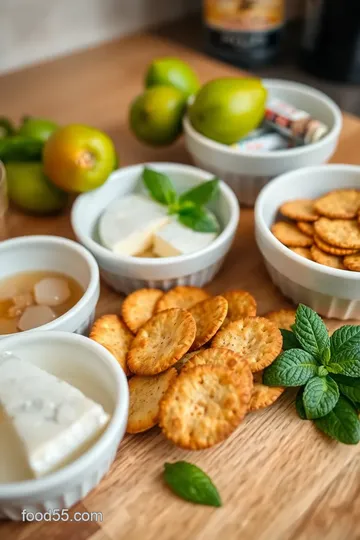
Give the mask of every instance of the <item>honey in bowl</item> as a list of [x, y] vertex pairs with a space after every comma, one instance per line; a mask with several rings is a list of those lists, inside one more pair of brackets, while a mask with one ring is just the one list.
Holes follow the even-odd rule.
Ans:
[[84, 293], [83, 289], [74, 279], [62, 273], [47, 271], [32, 271], [14, 275], [0, 281], [0, 335], [15, 333], [41, 326], [54, 320], [67, 312], [80, 300]]

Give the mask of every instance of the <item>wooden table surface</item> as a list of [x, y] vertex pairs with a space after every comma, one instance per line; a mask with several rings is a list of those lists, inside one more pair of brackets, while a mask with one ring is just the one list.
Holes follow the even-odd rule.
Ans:
[[[114, 465], [101, 484], [70, 512], [70, 519], [74, 512], [103, 512], [103, 522], [74, 523], [41, 523], [27, 524], [4, 522], [0, 525], [0, 538], [6, 540], [178, 540], [214, 540], [219, 538], [249, 540], [322, 539], [343, 540], [360, 538], [360, 524], [358, 518], [360, 507], [359, 490], [360, 458], [358, 448], [335, 443], [321, 435], [310, 422], [298, 420], [293, 404], [293, 394], [287, 392], [273, 407], [250, 415], [225, 443], [206, 451], [190, 452], [178, 449], [165, 440], [156, 428], [145, 434], [126, 437], [121, 445]], [[136, 94], [141, 92], [144, 70], [153, 57], [165, 55], [178, 56], [191, 63], [203, 81], [220, 76], [238, 74], [237, 70], [147, 33], [134, 36], [81, 53], [6, 76], [0, 77], [0, 101], [2, 113], [18, 120], [24, 113], [52, 118], [60, 123], [86, 123], [104, 130], [113, 137], [123, 165], [152, 160], [162, 161], [190, 162], [182, 140], [166, 149], [152, 149], [137, 142], [128, 130], [127, 121], [129, 103]], [[260, 313], [290, 305], [271, 284], [255, 244], [253, 230], [253, 211], [244, 209], [237, 237], [223, 269], [208, 288], [214, 292], [236, 287], [249, 290], [257, 299]], [[177, 498], [164, 486], [161, 477], [164, 461], [189, 460], [200, 466], [211, 475], [222, 495], [224, 506], [218, 509], [192, 505]], [[73, 238], [67, 213], [55, 218], [30, 218], [13, 211], [9, 217], [10, 236], [41, 233], [61, 235]], [[359, 163], [360, 120], [346, 115], [339, 146], [333, 158], [334, 162]], [[121, 298], [103, 285], [97, 314], [120, 310]], [[339, 323], [332, 321], [331, 326], [336, 327]]]

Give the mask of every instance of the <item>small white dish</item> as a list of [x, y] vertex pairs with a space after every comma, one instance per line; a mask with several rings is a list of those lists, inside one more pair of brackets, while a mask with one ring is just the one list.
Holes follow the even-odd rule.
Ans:
[[325, 317], [341, 319], [360, 319], [360, 273], [328, 267], [312, 261], [298, 255], [285, 246], [272, 234], [270, 227], [276, 221], [278, 210], [282, 203], [296, 198], [316, 198], [332, 190], [342, 188], [355, 188], [360, 189], [360, 166], [342, 165], [326, 165], [305, 168], [282, 175], [270, 182], [261, 192], [255, 206], [255, 228], [257, 244], [264, 258], [265, 264], [272, 280], [280, 289], [284, 295], [290, 298], [295, 304], [302, 303], [307, 305]]
[[[103, 347], [94, 341], [79, 335], [62, 332], [23, 333], [1, 341], [0, 352], [10, 351], [25, 361], [30, 362], [73, 385], [90, 398], [102, 405], [111, 417], [109, 424], [98, 440], [76, 460], [57, 471], [41, 478], [9, 483], [0, 483], [0, 518], [8, 518], [14, 520], [21, 520], [23, 511], [34, 513], [39, 512], [43, 513], [56, 509], [60, 510], [69, 508], [87, 495], [101, 480], [108, 471], [115, 458], [118, 446], [124, 435], [128, 417], [129, 395], [126, 376], [115, 358]], [[5, 438], [0, 436], [0, 452]]]
[[186, 146], [196, 165], [210, 171], [223, 179], [235, 192], [240, 202], [246, 205], [254, 205], [257, 196], [264, 185], [277, 175], [306, 166], [322, 164], [330, 158], [336, 148], [342, 125], [342, 114], [337, 105], [323, 93], [308, 86], [301, 84], [283, 80], [264, 79], [262, 82], [268, 90], [268, 98], [279, 98], [309, 113], [315, 118], [325, 123], [329, 128], [328, 134], [316, 143], [290, 149], [267, 152], [251, 152], [232, 148], [203, 136], [194, 129], [186, 115], [183, 122]]
[[153, 287], [166, 290], [177, 285], [203, 286], [211, 280], [219, 270], [232, 243], [239, 220], [239, 207], [237, 199], [229, 187], [221, 181], [218, 200], [213, 202], [210, 207], [220, 221], [221, 231], [218, 237], [204, 249], [190, 254], [163, 258], [141, 258], [116, 254], [103, 246], [96, 239], [96, 231], [99, 217], [108, 205], [116, 198], [139, 190], [142, 186], [142, 173], [145, 165], [168, 175], [179, 193], [183, 192], [203, 182], [213, 178], [212, 174], [190, 166], [171, 163], [150, 163], [127, 167], [114, 172], [103, 186], [96, 190], [79, 196], [73, 206], [71, 217], [72, 226], [77, 238], [95, 257], [100, 267], [103, 279], [116, 290], [127, 294], [137, 289], [145, 287]]
[[[55, 236], [25, 236], [0, 242], [0, 260], [4, 262], [0, 266], [0, 281], [7, 278], [20, 273], [35, 271], [54, 271], [62, 273], [76, 280], [83, 289], [84, 293], [80, 301], [67, 312], [53, 321], [29, 331], [56, 330], [86, 334], [93, 323], [96, 305], [100, 294], [99, 271], [96, 261], [88, 251], [73, 241]], [[7, 338], [10, 334], [0, 335], [0, 339]]]

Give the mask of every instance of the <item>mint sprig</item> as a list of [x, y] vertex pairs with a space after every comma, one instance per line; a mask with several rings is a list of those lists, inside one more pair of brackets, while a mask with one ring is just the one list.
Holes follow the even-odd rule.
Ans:
[[331, 437], [346, 444], [356, 444], [360, 439], [360, 421], [357, 414], [360, 409], [360, 327], [347, 325], [334, 332], [330, 339], [325, 325], [320, 316], [308, 307], [300, 304], [296, 313], [296, 322], [292, 327], [292, 331], [282, 330], [284, 352], [263, 372], [263, 382], [269, 386], [300, 387], [296, 397], [295, 405], [300, 418], [314, 420], [318, 428]]
[[174, 493], [180, 497], [190, 502], [217, 507], [222, 505], [221, 499], [218, 491], [209, 476], [198, 467], [190, 463], [183, 461], [179, 461], [174, 463], [165, 463], [164, 468], [164, 480]]
[[185, 226], [197, 232], [210, 233], [215, 233], [219, 232], [219, 226], [217, 221], [213, 214], [204, 207], [219, 194], [219, 180], [215, 177], [211, 180], [193, 188], [178, 196], [169, 176], [149, 168], [145, 167], [143, 173], [143, 180], [145, 185], [153, 199], [162, 204], [167, 206], [169, 215], [178, 215], [178, 220]]

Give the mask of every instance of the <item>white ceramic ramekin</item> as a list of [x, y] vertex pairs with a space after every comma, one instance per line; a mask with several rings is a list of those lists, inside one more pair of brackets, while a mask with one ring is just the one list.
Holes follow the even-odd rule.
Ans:
[[263, 84], [268, 90], [269, 97], [282, 99], [303, 110], [307, 111], [315, 118], [325, 123], [330, 129], [329, 133], [318, 142], [297, 148], [267, 152], [253, 152], [237, 150], [204, 137], [193, 128], [186, 115], [183, 122], [185, 137], [185, 144], [196, 165], [210, 171], [223, 179], [235, 192], [240, 202], [246, 205], [253, 205], [262, 187], [275, 176], [306, 166], [322, 164], [330, 158], [336, 148], [342, 125], [342, 118], [341, 111], [334, 102], [323, 93], [305, 85], [287, 81], [264, 79]]
[[13, 483], [0, 484], [0, 517], [16, 520], [22, 520], [22, 510], [33, 513], [67, 509], [86, 496], [101, 480], [108, 471], [115, 458], [118, 446], [124, 435], [127, 423], [129, 399], [127, 379], [119, 364], [105, 348], [84, 336], [62, 332], [34, 332], [19, 334], [0, 342], [0, 353], [10, 351], [24, 360], [33, 363], [78, 388], [90, 398], [101, 404], [111, 416], [110, 422], [101, 436], [92, 446], [77, 459], [60, 470], [42, 478]]
[[[113, 200], [136, 190], [142, 185], [141, 177], [144, 165], [135, 165], [115, 171], [101, 188], [79, 196], [73, 206], [71, 217], [72, 226], [77, 238], [95, 257], [100, 267], [103, 279], [116, 290], [127, 294], [137, 289], [145, 287], [153, 287], [166, 290], [177, 285], [202, 286], [209, 282], [219, 270], [232, 243], [239, 220], [239, 207], [236, 197], [227, 185], [220, 181], [219, 199], [210, 206], [221, 222], [222, 230], [218, 237], [204, 249], [187, 255], [163, 258], [139, 258], [115, 254], [96, 241], [96, 228], [100, 215]], [[180, 193], [212, 178], [212, 174], [190, 166], [171, 163], [150, 163], [145, 165], [168, 175], [171, 179], [176, 189]]]
[[[99, 271], [96, 261], [88, 251], [73, 241], [55, 236], [26, 236], [0, 242], [0, 281], [16, 274], [31, 271], [54, 271], [63, 273], [75, 279], [83, 288], [84, 294], [78, 303], [65, 314], [51, 322], [30, 331], [47, 330], [58, 330], [83, 334], [87, 333], [94, 320], [96, 305], [100, 294]], [[0, 335], [0, 339], [10, 336], [8, 335]]]
[[340, 165], [326, 165], [306, 168], [285, 174], [275, 179], [261, 191], [255, 206], [255, 218], [256, 240], [272, 280], [281, 290], [284, 295], [292, 299], [295, 304], [304, 303], [325, 317], [341, 319], [360, 319], [360, 273], [331, 268], [309, 260], [294, 253], [275, 238], [270, 229], [277, 216], [278, 209], [283, 202], [298, 198], [316, 198], [325, 193], [335, 189], [350, 187], [360, 189], [360, 166]]

